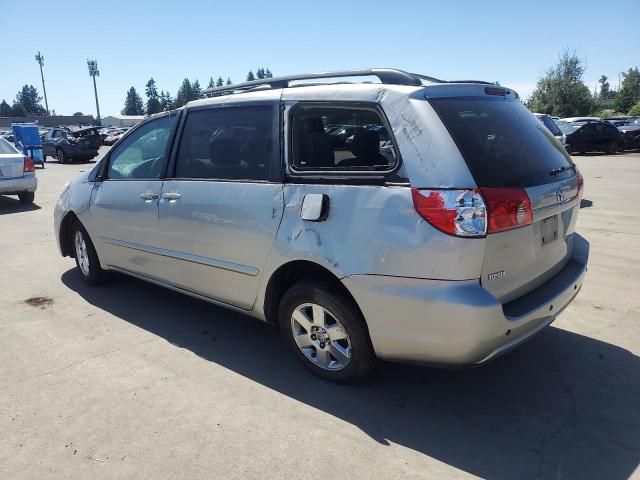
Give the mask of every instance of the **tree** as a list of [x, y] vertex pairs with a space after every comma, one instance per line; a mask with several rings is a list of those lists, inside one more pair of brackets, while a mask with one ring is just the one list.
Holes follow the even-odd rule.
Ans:
[[166, 111], [170, 110], [174, 108], [174, 102], [170, 95], [169, 91], [165, 92], [161, 90], [160, 98], [161, 108], [162, 106], [162, 111]]
[[640, 101], [639, 101], [628, 111], [628, 115], [633, 116], [640, 116]]
[[76, 112], [72, 115], [75, 116], [84, 116], [84, 114], [80, 111]]
[[634, 104], [640, 101], [640, 72], [637, 67], [635, 68], [630, 68], [626, 73], [622, 73], [623, 78], [620, 90], [616, 96], [614, 103], [616, 110], [623, 112], [625, 112], [632, 108]]
[[273, 76], [271, 71], [267, 68], [265, 72], [264, 71], [265, 78], [272, 78]]
[[226, 85], [231, 85], [232, 83], [231, 79], [229, 78], [231, 77], [228, 77], [226, 83]]
[[12, 110], [12, 117], [25, 117], [27, 116], [27, 112], [23, 105], [21, 103], [14, 101], [14, 102], [11, 108]]
[[591, 111], [593, 102], [591, 93], [582, 80], [585, 69], [582, 62], [575, 53], [566, 49], [559, 57], [558, 63], [547, 71], [543, 77], [538, 80], [535, 90], [527, 102], [527, 106], [531, 111], [566, 117], [585, 115]]
[[43, 116], [47, 114], [46, 109], [39, 103], [42, 101], [42, 97], [38, 93], [37, 89], [32, 85], [27, 85], [25, 84], [16, 96], [15, 102], [22, 105], [27, 115], [34, 116]]
[[604, 99], [605, 99], [609, 98], [610, 90], [610, 85], [608, 81], [607, 82], [608, 78], [606, 75], [602, 75], [598, 81], [600, 84], [600, 97]]
[[256, 76], [259, 79], [264, 79], [265, 77], [265, 72], [264, 68], [261, 67], [257, 69]]
[[252, 71], [249, 71], [246, 78], [246, 81], [251, 81], [255, 80], [255, 77]]
[[6, 101], [4, 98], [0, 104], [0, 117], [11, 117], [13, 114], [11, 107]]
[[190, 99], [191, 100], [195, 100], [204, 98], [204, 95], [201, 87], [198, 80], [195, 80], [192, 84], [192, 92], [191, 90], [192, 95]]
[[144, 107], [142, 99], [133, 86], [128, 90], [125, 101], [125, 105], [121, 112], [123, 116], [124, 115], [144, 115]]
[[153, 78], [150, 78], [146, 85], [146, 95], [148, 99], [146, 106], [146, 114], [151, 115], [162, 111], [162, 107], [157, 90], [156, 84]]
[[216, 87], [220, 87], [224, 85], [224, 81], [223, 81], [222, 77], [218, 77], [218, 78], [215, 85]]
[[207, 86], [207, 89], [214, 88], [215, 86], [215, 82], [212, 76], [211, 75], [209, 82]]
[[184, 78], [183, 82], [176, 95], [175, 102], [175, 107], [180, 107], [184, 105], [192, 99], [192, 87], [191, 83], [188, 78]]

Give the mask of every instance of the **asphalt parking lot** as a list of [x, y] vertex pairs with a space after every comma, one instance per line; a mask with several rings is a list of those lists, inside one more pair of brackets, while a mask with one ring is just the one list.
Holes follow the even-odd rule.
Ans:
[[67, 179], [92, 165], [49, 163], [40, 171], [35, 206], [25, 207], [14, 197], [0, 197], [0, 479], [67, 478], [243, 478], [489, 478], [512, 479], [539, 478], [624, 479], [640, 475], [640, 208], [640, 152], [614, 156], [586, 155], [574, 157], [585, 178], [585, 196], [577, 229], [591, 242], [590, 268], [581, 294], [556, 322], [522, 348], [484, 367], [466, 370], [442, 370], [384, 363], [365, 384], [354, 387], [336, 386], [309, 375], [285, 348], [276, 331], [253, 319], [124, 276], [101, 288], [88, 288], [82, 283], [71, 259], [58, 256], [52, 227], [54, 202]]

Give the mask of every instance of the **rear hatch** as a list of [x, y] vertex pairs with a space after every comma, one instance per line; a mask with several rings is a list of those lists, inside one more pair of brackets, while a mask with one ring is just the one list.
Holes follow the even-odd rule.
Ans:
[[22, 177], [24, 173], [24, 156], [20, 153], [11, 145], [3, 139], [0, 139], [0, 181], [4, 179]]
[[97, 129], [83, 129], [85, 130], [80, 130], [73, 133], [74, 137], [77, 139], [77, 143], [81, 146], [87, 149], [97, 149], [101, 146], [101, 141], [100, 136]]
[[[504, 304], [538, 287], [559, 272], [571, 258], [573, 246], [572, 236], [579, 208], [581, 179], [570, 157], [552, 133], [526, 109], [514, 93], [506, 89], [477, 85], [464, 87], [464, 96], [440, 95], [428, 98], [458, 146], [488, 206], [489, 227], [486, 238], [486, 247], [481, 276], [482, 285]], [[491, 226], [492, 211], [502, 208], [510, 198], [520, 199], [513, 212], [521, 223], [505, 226]]]

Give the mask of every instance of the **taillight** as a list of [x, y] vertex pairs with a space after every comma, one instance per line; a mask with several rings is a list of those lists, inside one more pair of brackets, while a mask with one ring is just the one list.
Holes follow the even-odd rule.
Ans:
[[530, 200], [525, 190], [516, 188], [481, 188], [480, 190], [487, 206], [488, 214], [488, 224], [487, 233], [495, 233], [531, 224], [533, 220], [533, 212]]
[[35, 168], [32, 159], [29, 157], [25, 156], [24, 159], [23, 173], [30, 172], [35, 172]]
[[483, 237], [486, 233], [486, 207], [478, 189], [468, 190], [452, 190], [420, 189], [412, 188], [412, 194], [414, 206], [417, 212], [434, 227], [450, 235], [465, 237]]

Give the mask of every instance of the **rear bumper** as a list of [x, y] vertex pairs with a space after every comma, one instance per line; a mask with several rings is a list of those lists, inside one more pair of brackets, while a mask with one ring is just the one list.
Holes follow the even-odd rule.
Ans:
[[25, 174], [24, 176], [15, 178], [6, 178], [0, 179], [0, 194], [16, 194], [27, 191], [30, 192], [35, 192], [37, 188], [37, 179], [35, 174]]
[[487, 361], [518, 346], [555, 320], [580, 290], [587, 268], [589, 243], [575, 233], [573, 257], [562, 271], [536, 290], [504, 305], [481, 286], [479, 280], [459, 281], [442, 281], [370, 275], [355, 275], [342, 280], [354, 296], [366, 319], [374, 349], [379, 357], [390, 360], [458, 366], [479, 364]]

